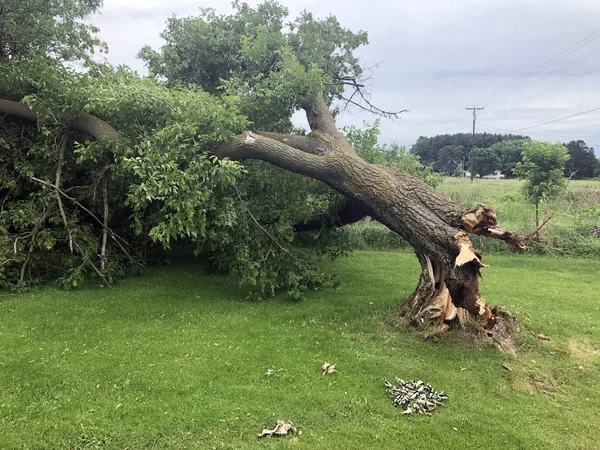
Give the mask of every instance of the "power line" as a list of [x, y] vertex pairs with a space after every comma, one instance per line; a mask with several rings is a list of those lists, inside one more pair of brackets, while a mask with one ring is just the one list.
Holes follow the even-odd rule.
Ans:
[[[567, 135], [548, 133], [541, 133], [536, 132], [532, 133], [529, 133], [541, 136], [563, 137], [564, 138], [600, 138], [600, 135], [576, 135], [578, 136], [571, 135]], [[492, 129], [513, 133], [515, 132], [515, 130], [511, 130], [504, 128], [502, 128], [481, 123], [479, 123], [479, 126]]]
[[[535, 67], [531, 70], [511, 81], [492, 94], [492, 99], [497, 98], [498, 94], [522, 81], [526, 80], [536, 73], [562, 58], [571, 54], [593, 41], [600, 38], [600, 28], [577, 42], [568, 48]], [[488, 106], [493, 102], [489, 102], [484, 106]]]
[[[544, 80], [553, 75], [559, 74], [562, 71], [569, 68], [580, 61], [598, 52], [600, 52], [600, 48], [597, 49], [575, 60], [568, 63], [557, 70], [549, 73], [542, 77], [518, 89], [509, 95], [513, 95]], [[574, 79], [580, 78], [582, 76], [578, 76]], [[510, 107], [505, 109], [512, 108]]]
[[563, 86], [600, 70], [600, 65], [588, 72], [581, 74], [570, 79], [564, 82], [558, 84], [544, 91], [533, 96], [521, 101], [501, 110], [495, 111], [495, 113], [507, 111], [514, 107], [531, 100], [539, 97], [547, 93], [557, 89]]
[[514, 132], [518, 132], [530, 129], [557, 122], [571, 118], [583, 115], [592, 112], [599, 110], [600, 110], [600, 107], [598, 107], [593, 109], [579, 113], [569, 116], [554, 120], [546, 122], [536, 125], [523, 128], [516, 130], [514, 130]]

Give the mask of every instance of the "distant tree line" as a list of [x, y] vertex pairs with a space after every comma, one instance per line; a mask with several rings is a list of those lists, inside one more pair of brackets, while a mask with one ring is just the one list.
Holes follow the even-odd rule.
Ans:
[[[483, 176], [499, 171], [507, 178], [517, 177], [514, 170], [518, 163], [523, 163], [523, 145], [531, 139], [527, 136], [506, 134], [477, 133], [474, 137], [469, 133], [450, 134], [438, 135], [429, 138], [421, 136], [412, 147], [411, 153], [418, 155], [423, 164], [432, 165], [434, 170], [450, 176], [459, 176], [470, 170], [472, 161], [473, 170], [476, 175]], [[565, 164], [564, 175], [578, 179], [589, 178], [600, 176], [600, 159], [596, 158], [593, 148], [588, 147], [582, 139], [565, 144], [570, 158]]]

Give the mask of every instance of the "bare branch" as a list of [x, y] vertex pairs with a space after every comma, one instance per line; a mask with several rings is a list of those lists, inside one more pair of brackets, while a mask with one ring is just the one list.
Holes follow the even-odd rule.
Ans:
[[54, 186], [55, 188], [55, 195], [63, 223], [68, 235], [70, 252], [73, 253], [73, 239], [64, 209], [60, 192], [61, 186], [61, 177], [65, 154], [68, 143], [69, 128], [64, 133], [59, 146], [59, 153]]
[[102, 240], [100, 254], [100, 270], [104, 271], [106, 259], [107, 259], [106, 253], [108, 233], [108, 219], [109, 215], [108, 192], [108, 176], [107, 171], [105, 166], [103, 173], [102, 181], [103, 193], [103, 225]]
[[[348, 98], [341, 96], [342, 100], [346, 101], [347, 104], [351, 104], [373, 114], [381, 116], [381, 117], [398, 119], [401, 114], [409, 111], [406, 109], [395, 111], [389, 111], [383, 110], [375, 106], [368, 100], [366, 98], [360, 89], [357, 89], [352, 97]], [[366, 105], [366, 106], [355, 101], [351, 99], [357, 91], [358, 93]]]
[[301, 174], [314, 177], [320, 179], [326, 178], [329, 170], [329, 166], [328, 161], [321, 156], [300, 150], [280, 141], [276, 139], [247, 131], [230, 141], [219, 144], [212, 152], [215, 155], [220, 158], [229, 158], [233, 160], [258, 159], [268, 162], [282, 168]]
[[[370, 78], [361, 78], [360, 80], [355, 76], [340, 76], [334, 78], [334, 82], [330, 83], [324, 83], [327, 85], [342, 85], [354, 88], [349, 98], [342, 96], [339, 97], [346, 102], [345, 108], [347, 108], [349, 103], [371, 113], [387, 118], [399, 118], [399, 115], [405, 112], [409, 112], [406, 109], [398, 111], [387, 111], [373, 105], [364, 92], [365, 85], [364, 81], [366, 81]], [[360, 96], [361, 100], [364, 104], [355, 101], [354, 98], [357, 94]]]
[[330, 149], [325, 141], [317, 134], [313, 133], [306, 136], [258, 131], [255, 134], [279, 141], [289, 146], [307, 153], [309, 153], [321, 156], [326, 154]]
[[[118, 235], [111, 229], [107, 228], [110, 235], [118, 246], [129, 259], [132, 263], [136, 262], [122, 245], [121, 242], [131, 247], [129, 243]], [[95, 214], [79, 202], [74, 198], [69, 196], [63, 191], [59, 189], [58, 192], [64, 197], [68, 199], [74, 203], [86, 212], [104, 228], [104, 222], [99, 219]], [[42, 184], [49, 187], [56, 189], [54, 185], [38, 178], [34, 177], [30, 177], [32, 180]]]

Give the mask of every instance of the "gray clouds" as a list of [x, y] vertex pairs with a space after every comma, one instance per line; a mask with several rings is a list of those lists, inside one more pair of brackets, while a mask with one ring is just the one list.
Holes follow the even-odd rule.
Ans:
[[[364, 2], [331, 1], [289, 0], [285, 2], [292, 18], [305, 9], [320, 17], [335, 15], [343, 26], [356, 31], [360, 29], [368, 31], [370, 45], [358, 51], [360, 59], [367, 67], [379, 63], [370, 80], [371, 100], [379, 107], [390, 110], [409, 109], [399, 122], [381, 119], [382, 140], [409, 146], [418, 136], [471, 131], [471, 114], [463, 108], [474, 104], [487, 106], [478, 116], [479, 131], [503, 132], [483, 125], [509, 130], [516, 130], [574, 114], [600, 106], [600, 94], [597, 89], [600, 52], [581, 58], [600, 47], [600, 38], [510, 89], [499, 91], [505, 85], [600, 28], [600, 3], [595, 0], [532, 0], [524, 1], [502, 0], [433, 0], [411, 1], [375, 0]], [[199, 7], [212, 7], [223, 14], [232, 10], [229, 1], [216, 0], [211, 2], [183, 0], [168, 2], [157, 0], [105, 0], [102, 13], [93, 19], [110, 47], [109, 61], [115, 64], [124, 63], [141, 72], [145, 70], [135, 55], [145, 43], [158, 48], [161, 44], [159, 36], [167, 19], [174, 14], [180, 16], [197, 13]], [[600, 154], [600, 111], [526, 131], [537, 140], [566, 141], [582, 138]], [[352, 110], [340, 116], [339, 123], [362, 125], [363, 120], [372, 122], [375, 118], [360, 111]], [[543, 95], [523, 101], [578, 76], [582, 77]]]

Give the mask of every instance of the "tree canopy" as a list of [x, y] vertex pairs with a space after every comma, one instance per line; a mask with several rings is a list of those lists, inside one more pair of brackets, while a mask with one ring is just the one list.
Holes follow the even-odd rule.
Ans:
[[599, 175], [596, 170], [597, 162], [593, 148], [589, 148], [583, 140], [579, 140], [575, 141], [571, 141], [566, 144], [567, 150], [570, 157], [565, 166], [565, 176], [572, 176], [577, 179], [590, 178]]
[[565, 180], [564, 176], [565, 164], [569, 159], [569, 155], [565, 146], [559, 143], [553, 144], [548, 142], [528, 141], [523, 144], [523, 162], [516, 165], [515, 172], [520, 178], [526, 179], [522, 189], [526, 196], [533, 200], [538, 192], [541, 198], [551, 198], [557, 195], [565, 186]]
[[105, 47], [97, 37], [98, 28], [87, 24], [83, 20], [102, 6], [102, 0], [4, 0], [0, 6], [0, 60], [30, 58], [34, 56], [47, 56], [63, 61], [87, 60], [94, 51]]
[[486, 149], [498, 143], [506, 141], [530, 139], [526, 136], [503, 134], [476, 133], [474, 137], [469, 133], [451, 134], [437, 135], [429, 138], [423, 136], [419, 137], [411, 149], [411, 153], [419, 155], [423, 164], [434, 164], [436, 169], [444, 172], [448, 174], [453, 174], [457, 166], [463, 161], [467, 161], [472, 148], [477, 148]]
[[[333, 273], [318, 270], [311, 252], [292, 247], [301, 224], [312, 217], [326, 215], [345, 200], [322, 183], [258, 161], [241, 163], [216, 159], [209, 151], [247, 128], [258, 127], [301, 135], [305, 132], [293, 128], [290, 119], [293, 112], [319, 94], [331, 101], [344, 95], [344, 86], [362, 73], [352, 50], [367, 42], [366, 33], [345, 31], [333, 16], [321, 21], [305, 12], [286, 28], [287, 9], [271, 1], [254, 8], [237, 2], [232, 15], [219, 15], [206, 8], [198, 17], [172, 18], [163, 34], [166, 43], [159, 52], [146, 47], [140, 53], [155, 75], [144, 79], [127, 69], [95, 63], [90, 56], [104, 45], [96, 38], [96, 29], [83, 20], [100, 5], [95, 1], [57, 1], [45, 8], [33, 1], [6, 3], [0, 9], [0, 27], [4, 52], [0, 62], [0, 191], [0, 255], [0, 283], [6, 287], [44, 280], [59, 280], [63, 286], [79, 286], [86, 277], [101, 277], [109, 283], [117, 276], [164, 259], [164, 250], [176, 245], [190, 248], [207, 260], [216, 271], [235, 275], [241, 282], [254, 287], [254, 295], [269, 295], [281, 287], [298, 299], [303, 290], [333, 280]], [[398, 147], [377, 145], [377, 126], [365, 130], [372, 148], [363, 149], [379, 162], [397, 166], [427, 178], [431, 175], [419, 164], [418, 159]], [[334, 256], [344, 252], [344, 241], [323, 222], [310, 239], [302, 238], [302, 245], [318, 244], [318, 254]], [[39, 22], [45, 28], [22, 39], [15, 34], [28, 32], [10, 24]], [[350, 140], [362, 130], [347, 130]]]
[[489, 148], [475, 148], [471, 151], [469, 161], [469, 167], [472, 168], [474, 174], [476, 174], [482, 177], [494, 173], [500, 166], [500, 160], [491, 147]]

